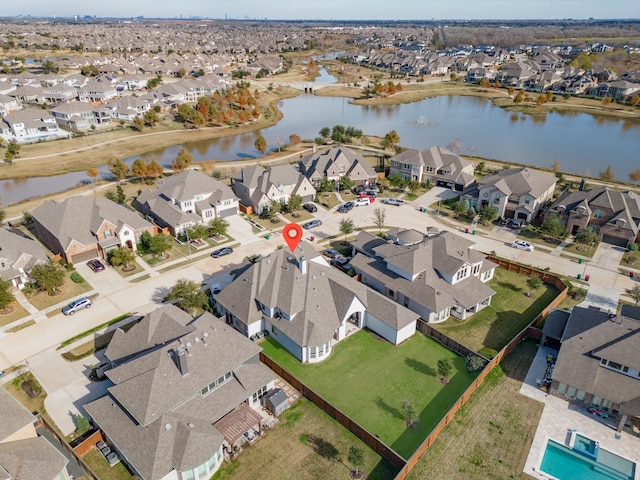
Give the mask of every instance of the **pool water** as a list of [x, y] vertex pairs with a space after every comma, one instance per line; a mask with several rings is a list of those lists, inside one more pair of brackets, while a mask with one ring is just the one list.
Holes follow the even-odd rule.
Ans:
[[606, 450], [599, 449], [598, 459], [594, 460], [582, 455], [559, 443], [548, 439], [540, 470], [560, 480], [633, 480], [635, 476], [635, 463], [625, 459]]

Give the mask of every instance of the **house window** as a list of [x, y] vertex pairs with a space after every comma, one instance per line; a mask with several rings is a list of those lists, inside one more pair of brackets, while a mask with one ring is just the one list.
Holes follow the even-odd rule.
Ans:
[[393, 166], [397, 166], [401, 165], [399, 163], [399, 161], [395, 160], [391, 163], [393, 163]]
[[271, 330], [272, 334], [273, 334], [277, 336], [277, 331], [276, 327], [272, 325]]
[[267, 390], [266, 386], [261, 387], [258, 391], [254, 393], [252, 397], [254, 402], [258, 400], [259, 399], [263, 398]]
[[458, 271], [456, 275], [455, 280], [458, 281], [462, 279], [467, 277], [469, 274], [469, 267], [466, 265], [465, 265]]
[[193, 470], [189, 470], [181, 473], [184, 480], [195, 480], [195, 474]]
[[480, 264], [476, 264], [475, 266], [474, 264], [472, 271], [472, 275], [477, 276], [480, 270]]
[[309, 350], [310, 354], [310, 358], [315, 359], [316, 357], [316, 347], [310, 347]]
[[576, 392], [576, 388], [572, 386], [568, 386], [566, 392], [566, 396], [571, 398], [575, 398]]
[[[214, 469], [216, 461], [215, 456], [212, 456], [207, 462], [207, 467], [210, 473], [213, 469]], [[216, 453], [217, 454], [219, 453], [219, 449]]]
[[559, 394], [563, 394], [566, 392], [567, 386], [566, 384], [562, 383], [561, 382], [558, 386], [557, 391]]
[[203, 479], [206, 478], [206, 466], [207, 465], [203, 464], [199, 466], [198, 466], [197, 470], [198, 476], [199, 479]]
[[594, 218], [599, 219], [601, 219], [603, 216], [603, 211], [599, 209], [596, 209], [594, 212]]

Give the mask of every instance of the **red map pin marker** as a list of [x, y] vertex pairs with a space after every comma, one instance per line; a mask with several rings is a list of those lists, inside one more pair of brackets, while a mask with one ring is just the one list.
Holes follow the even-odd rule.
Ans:
[[302, 228], [296, 223], [289, 223], [284, 227], [283, 231], [283, 235], [284, 239], [292, 252], [294, 252], [302, 238], [303, 234]]

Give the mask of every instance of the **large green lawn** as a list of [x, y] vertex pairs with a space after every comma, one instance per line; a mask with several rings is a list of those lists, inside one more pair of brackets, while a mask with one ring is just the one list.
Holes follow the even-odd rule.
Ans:
[[497, 292], [492, 298], [491, 305], [464, 321], [451, 317], [443, 323], [432, 325], [437, 329], [457, 341], [476, 351], [484, 347], [499, 351], [541, 312], [559, 293], [555, 287], [545, 284], [530, 296], [525, 295], [529, 290], [526, 284], [528, 277], [497, 267], [494, 278], [487, 284]]
[[[344, 340], [334, 347], [330, 357], [321, 363], [313, 365], [302, 364], [270, 337], [261, 344], [266, 354], [308, 386], [382, 440], [404, 458], [408, 458], [427, 436], [475, 377], [465, 372], [465, 360], [419, 332], [399, 346], [395, 346], [367, 330], [363, 330]], [[453, 367], [448, 385], [443, 384], [437, 373], [437, 363], [439, 359], [447, 359]], [[407, 399], [416, 412], [417, 423], [410, 427], [406, 427], [402, 406], [403, 399]]]

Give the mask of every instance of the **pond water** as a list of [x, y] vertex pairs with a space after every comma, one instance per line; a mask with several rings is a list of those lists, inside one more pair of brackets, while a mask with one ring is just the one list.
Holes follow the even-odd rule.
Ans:
[[[257, 135], [262, 134], [269, 144], [269, 150], [276, 150], [278, 137], [287, 143], [290, 135], [295, 133], [305, 140], [318, 137], [320, 129], [338, 124], [357, 128], [369, 135], [383, 136], [391, 130], [396, 130], [400, 137], [400, 146], [421, 149], [436, 145], [446, 146], [455, 142], [458, 153], [542, 167], [550, 167], [558, 160], [563, 171], [580, 175], [596, 176], [610, 164], [616, 179], [626, 181], [629, 173], [640, 166], [640, 122], [610, 118], [582, 113], [567, 113], [551, 112], [546, 115], [535, 116], [509, 112], [494, 106], [488, 99], [462, 96], [442, 96], [402, 105], [366, 106], [351, 105], [345, 98], [304, 95], [281, 101], [279, 107], [285, 116], [278, 124], [260, 131], [228, 137], [187, 143], [183, 146], [194, 156], [195, 160], [239, 160], [261, 156], [254, 146]], [[7, 180], [0, 182], [0, 194], [3, 206], [36, 196], [55, 193], [89, 180], [85, 172], [76, 172], [45, 178], [35, 178], [20, 180]], [[168, 167], [183, 145], [179, 145], [146, 155]], [[329, 82], [337, 79], [322, 68], [316, 82]], [[104, 165], [100, 170], [103, 177], [108, 178], [110, 174]], [[130, 165], [138, 156], [124, 159]]]

